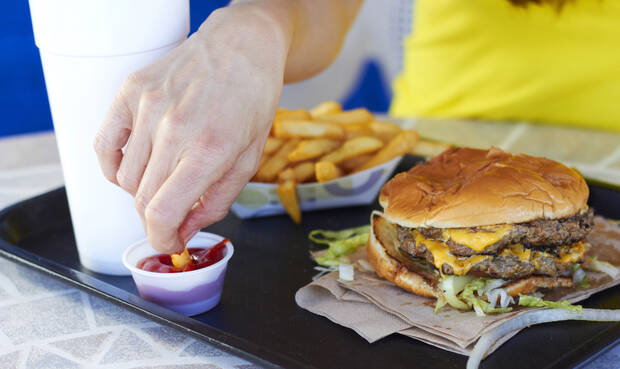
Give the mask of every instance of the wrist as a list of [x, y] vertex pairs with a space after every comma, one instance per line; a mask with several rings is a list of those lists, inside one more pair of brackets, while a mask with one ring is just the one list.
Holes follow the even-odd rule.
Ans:
[[233, 49], [258, 48], [268, 58], [276, 57], [285, 62], [291, 43], [294, 31], [296, 1], [287, 0], [283, 2], [277, 1], [242, 1], [234, 2], [229, 6], [215, 10], [196, 32], [196, 36], [202, 40], [205, 45], [214, 44], [223, 44]]

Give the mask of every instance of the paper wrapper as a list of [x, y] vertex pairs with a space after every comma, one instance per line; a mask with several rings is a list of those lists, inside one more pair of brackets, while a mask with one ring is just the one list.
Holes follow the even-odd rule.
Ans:
[[[469, 355], [475, 344], [482, 335], [512, 318], [533, 308], [515, 307], [512, 312], [479, 317], [472, 311], [463, 312], [449, 307], [442, 308], [440, 312], [434, 313], [435, 300], [422, 297], [409, 293], [378, 277], [372, 272], [366, 272], [356, 268], [354, 281], [348, 282], [339, 281], [337, 272], [330, 273], [302, 288], [295, 294], [296, 301], [299, 306], [312, 312], [326, 317], [338, 324], [351, 328], [371, 343], [394, 333], [401, 334], [449, 351], [465, 355]], [[620, 226], [612, 223], [600, 217], [596, 217], [594, 229], [587, 238], [593, 246], [586, 255], [620, 266]], [[620, 276], [614, 279], [602, 273], [586, 271], [590, 288], [585, 289], [578, 287], [547, 290], [543, 299], [552, 300], [568, 299], [572, 303], [583, 300], [597, 292], [620, 283]], [[503, 337], [486, 353], [488, 355], [517, 333], [517, 330]], [[365, 258], [365, 250], [361, 250], [351, 256], [352, 261]]]

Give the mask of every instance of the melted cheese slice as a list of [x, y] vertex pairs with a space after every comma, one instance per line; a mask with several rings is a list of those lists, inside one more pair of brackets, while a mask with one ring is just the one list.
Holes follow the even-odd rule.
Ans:
[[422, 236], [418, 231], [414, 231], [414, 233], [416, 244], [424, 244], [428, 250], [433, 256], [434, 265], [440, 272], [443, 276], [442, 265], [447, 264], [452, 267], [454, 275], [463, 275], [467, 274], [473, 265], [482, 261], [487, 258], [492, 257], [485, 255], [478, 255], [467, 257], [456, 256], [451, 253], [447, 244], [439, 241], [430, 240]]
[[[491, 255], [457, 256], [451, 253], [448, 245], [442, 242], [428, 239], [423, 236], [418, 231], [414, 231], [414, 236], [417, 244], [424, 244], [429, 252], [433, 255], [433, 264], [443, 276], [442, 266], [447, 263], [452, 269], [454, 275], [466, 275], [472, 266], [487, 259], [495, 257]], [[533, 251], [520, 244], [516, 244], [505, 247], [499, 254], [501, 256], [516, 256], [522, 261], [527, 262], [531, 260], [536, 256], [543, 256], [556, 258], [560, 263], [571, 263], [579, 261], [582, 257], [585, 249], [581, 241], [572, 245], [561, 247], [561, 257], [557, 258], [550, 254], [540, 251]], [[535, 265], [537, 269], [539, 265]]]
[[445, 242], [451, 239], [454, 242], [466, 246], [477, 252], [481, 251], [486, 247], [495, 243], [502, 239], [505, 235], [511, 231], [513, 227], [512, 225], [500, 225], [496, 226], [484, 227], [475, 232], [470, 229], [454, 228], [450, 228], [442, 230], [442, 236]]
[[532, 251], [528, 248], [524, 248], [522, 244], [516, 244], [505, 247], [499, 254], [501, 256], [505, 256], [514, 255], [518, 257], [520, 261], [527, 262], [531, 260], [532, 255]]

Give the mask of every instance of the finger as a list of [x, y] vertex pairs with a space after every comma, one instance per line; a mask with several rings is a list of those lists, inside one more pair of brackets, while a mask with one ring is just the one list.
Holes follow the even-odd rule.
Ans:
[[137, 192], [151, 154], [152, 148], [152, 128], [161, 116], [165, 108], [162, 102], [163, 97], [161, 91], [147, 91], [141, 96], [134, 127], [128, 142], [117, 173], [116, 178], [119, 185], [133, 196], [135, 196]]
[[110, 182], [118, 184], [116, 176], [123, 157], [122, 149], [125, 145], [130, 135], [132, 126], [133, 116], [123, 101], [118, 101], [123, 97], [117, 97], [112, 104], [101, 127], [95, 137], [93, 145], [101, 168], [104, 175]]
[[145, 212], [149, 204], [166, 179], [172, 174], [175, 166], [179, 159], [178, 145], [167, 142], [175, 139], [168, 137], [166, 140], [166, 134], [160, 134], [155, 137], [155, 141], [152, 147], [148, 162], [139, 183], [138, 188], [134, 196], [134, 203], [143, 225], [146, 232]]
[[[186, 116], [177, 112], [182, 111], [181, 107], [162, 114], [156, 123], [158, 123], [158, 128], [151, 141], [152, 143], [151, 153], [134, 198], [134, 202], [144, 228], [147, 232], [146, 210], [155, 195], [166, 180], [172, 174], [179, 162], [187, 133], [184, 130], [184, 123]], [[164, 104], [160, 104], [163, 113], [167, 108]]]
[[193, 206], [212, 184], [216, 182], [231, 168], [234, 156], [221, 152], [207, 152], [203, 158], [188, 156], [182, 159], [170, 177], [166, 179], [145, 209], [144, 215], [146, 226], [146, 232], [151, 246], [158, 251], [171, 253], [181, 251], [184, 245], [178, 237], [178, 229], [182, 222]]
[[256, 170], [258, 163], [254, 159], [260, 156], [255, 154], [253, 150], [246, 150], [237, 160], [237, 165], [234, 167], [220, 180], [211, 186], [206, 193], [201, 196], [199, 202], [194, 205], [179, 228], [178, 234], [181, 241], [185, 244], [201, 229], [210, 225], [224, 218], [228, 213], [230, 208]]
[[131, 105], [135, 101], [138, 88], [137, 79], [133, 74], [124, 81], [122, 86], [118, 93], [116, 94], [103, 122], [95, 137], [93, 145], [101, 168], [104, 175], [110, 182], [118, 184], [116, 175], [123, 157], [122, 149], [126, 144], [131, 132], [133, 123], [133, 113], [131, 109]]
[[122, 157], [116, 176], [118, 185], [133, 196], [135, 196], [144, 173], [150, 156], [152, 148], [151, 137], [149, 132], [140, 132], [143, 130], [137, 129], [132, 132], [124, 154]]

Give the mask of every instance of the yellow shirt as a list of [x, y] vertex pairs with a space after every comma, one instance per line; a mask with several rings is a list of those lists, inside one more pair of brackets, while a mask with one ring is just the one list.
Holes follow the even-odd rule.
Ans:
[[570, 2], [559, 12], [549, 5], [521, 8], [512, 6], [507, 0], [417, 0], [414, 10], [414, 29], [405, 42], [404, 70], [394, 82], [394, 97], [389, 112], [394, 116], [478, 118], [492, 120], [524, 120], [536, 122], [565, 124], [620, 131], [620, 0], [577, 0]]

